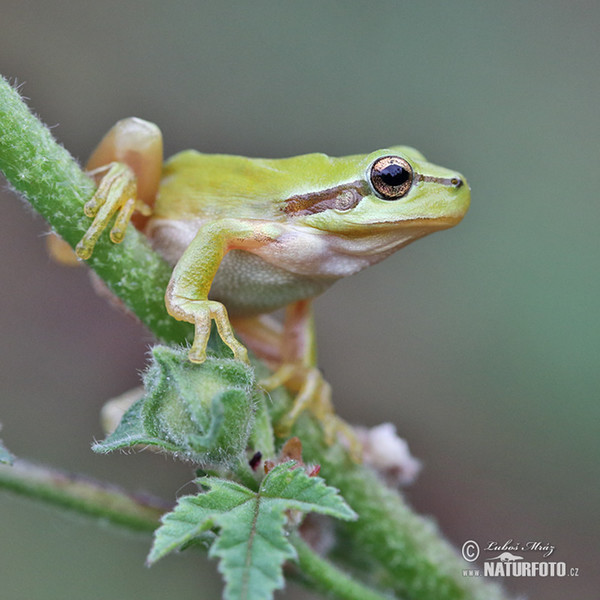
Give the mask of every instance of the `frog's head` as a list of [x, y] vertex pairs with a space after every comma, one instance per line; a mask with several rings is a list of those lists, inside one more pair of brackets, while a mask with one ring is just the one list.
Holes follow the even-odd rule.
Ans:
[[460, 173], [428, 163], [424, 156], [413, 148], [398, 146], [365, 155], [331, 159], [331, 172], [335, 173], [335, 178], [322, 178], [325, 184], [320, 191], [288, 198], [286, 210], [290, 216], [295, 212], [305, 224], [321, 230], [354, 236], [372, 235], [379, 231], [393, 230], [403, 237], [415, 239], [428, 233], [456, 225], [465, 215], [470, 203], [470, 189], [464, 177]]

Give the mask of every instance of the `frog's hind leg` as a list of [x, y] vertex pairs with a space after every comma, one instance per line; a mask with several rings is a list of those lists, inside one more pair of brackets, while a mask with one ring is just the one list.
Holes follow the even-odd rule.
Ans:
[[[87, 216], [96, 216], [100, 209], [100, 204], [104, 204], [103, 217], [92, 224], [87, 234], [88, 238], [79, 254], [83, 258], [89, 257], [97, 238], [115, 213], [119, 211], [120, 217], [113, 231], [113, 241], [121, 241], [129, 219], [139, 229], [143, 228], [154, 202], [160, 182], [163, 158], [163, 147], [162, 134], [157, 126], [141, 119], [132, 117], [117, 122], [104, 137], [96, 148], [87, 162], [86, 169], [99, 183], [99, 189], [86, 210]], [[47, 238], [47, 245], [50, 255], [59, 262], [69, 265], [79, 265], [77, 256], [70, 246], [56, 234], [50, 234]], [[108, 199], [99, 197], [108, 193]], [[115, 163], [122, 165], [116, 168]]]
[[283, 326], [281, 322], [275, 318], [269, 315], [264, 314], [253, 317], [231, 317], [231, 322], [236, 332], [243, 342], [273, 370], [277, 370], [281, 366], [282, 360], [282, 354], [281, 347], [283, 336]]
[[[84, 207], [85, 214], [94, 220], [76, 248], [77, 257], [85, 259], [89, 258], [99, 237], [116, 215], [110, 234], [111, 239], [115, 244], [123, 240], [126, 227], [131, 220], [141, 230], [150, 214], [160, 182], [163, 156], [162, 134], [156, 125], [137, 118], [129, 118], [120, 121], [108, 132], [94, 151], [87, 164], [87, 173], [98, 181], [98, 189], [92, 198]], [[59, 245], [51, 242], [51, 253], [63, 262], [70, 262], [60, 255], [59, 250], [52, 250], [52, 245]], [[134, 216], [134, 210], [140, 214]]]
[[349, 444], [352, 455], [357, 459], [361, 456], [361, 446], [351, 426], [335, 414], [331, 398], [331, 388], [317, 366], [316, 340], [311, 300], [302, 300], [289, 305], [286, 310], [283, 326], [272, 317], [264, 316], [235, 321], [236, 331], [247, 345], [270, 365], [275, 371], [272, 375], [259, 383], [268, 391], [283, 385], [296, 394], [292, 408], [277, 425], [277, 433], [282, 436], [288, 435], [295, 422], [302, 412], [308, 410], [322, 423], [327, 443], [333, 443], [337, 434], [341, 434]]
[[[316, 350], [314, 324], [310, 300], [303, 300], [291, 304], [287, 306], [283, 325], [277, 318], [265, 314], [253, 317], [233, 317], [231, 321], [239, 335], [250, 348], [274, 370], [279, 372], [269, 377], [269, 382], [273, 382], [272, 388], [277, 387], [290, 378], [284, 375], [290, 365], [311, 368], [316, 367]], [[282, 370], [285, 365], [286, 369]]]
[[135, 117], [131, 117], [119, 121], [111, 128], [98, 145], [87, 162], [86, 169], [92, 172], [115, 162], [127, 165], [135, 177], [137, 194], [136, 198], [152, 209], [159, 186], [161, 177], [163, 160], [163, 140], [161, 131], [155, 124]]

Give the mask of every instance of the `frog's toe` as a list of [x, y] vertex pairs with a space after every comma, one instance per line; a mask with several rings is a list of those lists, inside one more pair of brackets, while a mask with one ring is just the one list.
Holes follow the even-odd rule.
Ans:
[[363, 450], [363, 446], [356, 433], [353, 427], [341, 418], [334, 414], [324, 419], [323, 424], [323, 428], [325, 436], [325, 440], [328, 445], [332, 445], [336, 440], [341, 439], [343, 444], [347, 447], [351, 457], [354, 461], [358, 463], [362, 462]]
[[137, 187], [135, 176], [132, 171], [127, 165], [120, 163], [113, 163], [91, 173], [96, 175], [100, 172], [108, 170], [99, 183], [96, 193], [84, 206], [85, 215], [94, 219], [92, 223], [76, 248], [77, 255], [84, 260], [92, 255], [95, 244], [116, 213], [118, 215], [110, 233], [110, 238], [115, 244], [122, 241], [128, 224], [134, 211], [140, 205], [136, 199]]
[[206, 358], [206, 350], [196, 347], [197, 348], [192, 347], [188, 353], [188, 358], [192, 363], [199, 364], [205, 362]]
[[85, 260], [89, 259], [92, 255], [95, 244], [101, 232], [97, 232], [90, 228], [76, 246], [75, 251], [78, 258]]
[[119, 243], [123, 241], [127, 226], [131, 219], [133, 213], [136, 208], [136, 202], [134, 198], [129, 198], [120, 209], [114, 224], [110, 232], [110, 238], [113, 243]]
[[236, 339], [225, 308], [221, 303], [212, 301], [209, 304], [211, 318], [215, 321], [220, 336], [223, 341], [230, 349], [234, 353], [234, 358], [243, 362], [249, 363], [247, 348]]

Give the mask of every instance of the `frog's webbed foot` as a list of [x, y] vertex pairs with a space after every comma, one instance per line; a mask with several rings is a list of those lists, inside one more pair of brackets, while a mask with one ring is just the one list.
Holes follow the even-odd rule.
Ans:
[[126, 228], [131, 219], [132, 214], [136, 210], [146, 216], [151, 215], [151, 208], [137, 198], [137, 192], [136, 177], [130, 167], [123, 163], [115, 162], [90, 172], [91, 176], [105, 172], [92, 199], [85, 204], [84, 209], [85, 216], [95, 219], [76, 247], [76, 253], [79, 258], [86, 259], [91, 256], [96, 242], [116, 213], [117, 217], [110, 231], [110, 238], [115, 243], [119, 243], [123, 240]]
[[276, 432], [279, 436], [285, 437], [289, 435], [294, 424], [299, 416], [305, 411], [309, 411], [322, 425], [325, 436], [325, 442], [329, 445], [334, 444], [339, 434], [347, 442], [351, 455], [356, 461], [360, 461], [362, 453], [362, 446], [352, 427], [335, 413], [331, 398], [331, 387], [318, 368], [289, 363], [283, 365], [269, 377], [258, 382], [265, 390], [272, 390], [279, 386], [284, 385], [297, 393], [290, 411], [277, 423]]

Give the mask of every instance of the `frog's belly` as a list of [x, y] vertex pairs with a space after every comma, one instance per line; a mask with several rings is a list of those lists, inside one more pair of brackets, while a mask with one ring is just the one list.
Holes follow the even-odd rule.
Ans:
[[268, 263], [256, 255], [240, 250], [232, 250], [224, 257], [212, 285], [209, 298], [223, 302], [231, 316], [250, 316], [273, 311], [295, 301], [316, 296], [324, 291], [338, 278], [324, 277], [313, 277], [292, 273]]
[[[329, 272], [314, 274], [319, 264], [324, 264], [319, 255], [315, 257], [306, 256], [306, 247], [300, 254], [304, 257], [306, 265], [310, 263], [310, 274], [291, 270], [294, 265], [277, 266], [252, 253], [240, 250], [232, 250], [226, 254], [220, 265], [211, 287], [209, 298], [223, 302], [231, 316], [249, 316], [271, 312], [298, 300], [314, 297], [324, 291], [343, 275]], [[182, 222], [166, 219], [154, 219], [149, 222], [146, 231], [154, 246], [170, 264], [175, 265], [196, 234], [202, 222]], [[285, 256], [277, 256], [278, 260], [284, 262]]]

